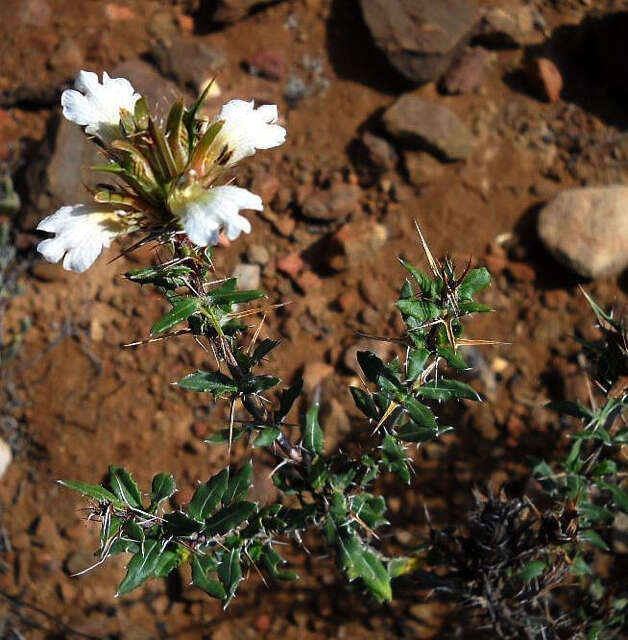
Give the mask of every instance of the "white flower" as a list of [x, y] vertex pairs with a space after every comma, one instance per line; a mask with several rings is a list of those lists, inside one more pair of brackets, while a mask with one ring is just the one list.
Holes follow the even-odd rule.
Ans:
[[62, 93], [61, 102], [63, 109], [63, 115], [69, 120], [86, 127], [86, 133], [97, 136], [104, 142], [108, 143], [119, 137], [120, 110], [125, 109], [133, 113], [136, 101], [141, 97], [134, 89], [130, 82], [124, 78], [110, 78], [108, 74], [104, 71], [101, 85], [96, 73], [84, 71], [80, 71], [75, 81], [75, 89], [66, 90]]
[[263, 105], [255, 109], [253, 100], [249, 102], [241, 100], [232, 100], [223, 106], [220, 112], [213, 122], [223, 121], [224, 123], [212, 146], [223, 157], [228, 157], [225, 167], [232, 166], [244, 158], [254, 154], [257, 149], [269, 149], [283, 144], [286, 136], [286, 130], [281, 126], [277, 124], [278, 112], [276, 105]]
[[124, 218], [126, 212], [109, 208], [105, 205], [83, 205], [63, 206], [38, 224], [38, 230], [54, 233], [55, 237], [43, 240], [38, 244], [37, 249], [48, 262], [59, 262], [62, 258], [64, 269], [81, 272], [89, 268], [100, 254], [104, 248], [109, 247], [112, 239], [124, 232], [134, 230]]
[[192, 196], [184, 192], [172, 200], [170, 206], [172, 212], [180, 219], [184, 230], [190, 241], [199, 246], [216, 245], [222, 229], [230, 240], [235, 240], [242, 231], [250, 234], [251, 228], [250, 222], [238, 213], [242, 210], [247, 209], [261, 211], [263, 207], [261, 198], [245, 189], [234, 186], [219, 186], [204, 190], [200, 190]]

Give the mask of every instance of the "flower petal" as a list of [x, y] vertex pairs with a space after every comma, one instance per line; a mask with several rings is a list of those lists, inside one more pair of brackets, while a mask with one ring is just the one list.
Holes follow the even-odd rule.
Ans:
[[246, 157], [254, 154], [257, 149], [268, 149], [281, 145], [285, 141], [286, 133], [284, 128], [276, 124], [278, 117], [277, 105], [263, 105], [255, 110], [254, 101], [232, 100], [223, 106], [215, 121], [223, 121], [224, 123], [214, 142], [213, 147], [221, 151], [226, 147], [228, 152], [231, 152], [227, 166], [231, 166]]
[[63, 258], [64, 269], [82, 272], [89, 268], [100, 254], [103, 248], [110, 246], [112, 239], [124, 232], [133, 230], [124, 219], [125, 212], [93, 205], [63, 206], [53, 214], [40, 222], [37, 229], [54, 233], [55, 237], [43, 240], [38, 244], [37, 249], [45, 259], [51, 262], [58, 262]]
[[190, 240], [198, 246], [216, 245], [218, 241], [221, 229], [224, 229], [227, 236], [230, 240], [235, 240], [243, 231], [248, 233], [252, 230], [249, 220], [238, 214], [240, 210], [249, 209], [261, 211], [264, 207], [261, 198], [245, 189], [234, 186], [218, 186], [202, 192], [195, 198], [181, 201], [173, 207], [173, 212], [180, 217], [184, 230]]
[[71, 121], [86, 127], [86, 132], [97, 136], [106, 143], [119, 136], [120, 109], [125, 109], [132, 112], [136, 101], [141, 97], [134, 90], [130, 82], [124, 78], [111, 78], [104, 72], [101, 84], [96, 73], [85, 71], [80, 71], [75, 81], [75, 89], [70, 89], [63, 92], [61, 98], [64, 116]]

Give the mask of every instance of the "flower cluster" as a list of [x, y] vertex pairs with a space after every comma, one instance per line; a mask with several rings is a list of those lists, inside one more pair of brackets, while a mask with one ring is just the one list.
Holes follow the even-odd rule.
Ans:
[[286, 132], [278, 123], [278, 113], [276, 105], [265, 105], [255, 108], [253, 101], [232, 100], [223, 106], [219, 114], [210, 121], [199, 114], [208, 90], [188, 109], [181, 99], [173, 104], [162, 127], [151, 114], [146, 101], [125, 78], [111, 78], [104, 72], [101, 83], [94, 72], [80, 71], [74, 89], [64, 91], [61, 98], [63, 114], [68, 120], [85, 127], [85, 131], [102, 149], [108, 160], [107, 165], [93, 168], [116, 177], [115, 183], [99, 187], [93, 194], [94, 203], [64, 206], [40, 222], [38, 229], [55, 235], [38, 243], [38, 251], [50, 262], [62, 261], [66, 269], [81, 272], [89, 268], [116, 236], [142, 230], [151, 238], [183, 233], [196, 246], [216, 245], [222, 232], [230, 241], [251, 230], [250, 222], [240, 214], [241, 210], [263, 210], [263, 203], [259, 196], [239, 187], [220, 183], [227, 170], [257, 150], [273, 148], [284, 143]]

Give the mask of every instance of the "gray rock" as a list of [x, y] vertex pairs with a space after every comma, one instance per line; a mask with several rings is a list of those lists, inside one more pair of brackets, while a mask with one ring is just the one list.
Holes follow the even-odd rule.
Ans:
[[150, 51], [161, 73], [165, 76], [173, 79], [180, 87], [193, 89], [196, 93], [200, 93], [207, 82], [211, 80], [226, 63], [226, 56], [222, 50], [210, 47], [197, 40], [179, 37], [166, 42], [162, 41], [157, 43]]
[[556, 259], [583, 277], [594, 279], [602, 276], [616, 274], [628, 266], [628, 186], [607, 186], [570, 189], [562, 192], [540, 212], [538, 223], [538, 234], [544, 244]]
[[360, 0], [365, 21], [377, 45], [386, 55], [390, 63], [411, 82], [422, 83], [439, 78], [448, 68], [460, 48], [465, 44], [479, 20], [479, 14], [475, 6], [467, 0]]
[[545, 40], [544, 31], [545, 27], [543, 17], [533, 5], [521, 4], [516, 0], [511, 0], [507, 2], [500, 2], [500, 7], [490, 7], [486, 9], [480, 23], [479, 34], [484, 42], [493, 46], [531, 46], [540, 44]]
[[408, 180], [413, 184], [417, 186], [421, 186], [435, 182], [443, 175], [444, 169], [443, 165], [431, 155], [423, 151], [406, 151], [404, 154], [404, 163], [408, 176]]
[[460, 58], [454, 63], [443, 78], [442, 86], [445, 91], [450, 94], [469, 93], [478, 88], [483, 83], [485, 71], [491, 58], [490, 52], [482, 47], [469, 47], [464, 52]]
[[268, 250], [264, 245], [258, 244], [254, 244], [248, 247], [247, 254], [247, 258], [250, 263], [259, 265], [263, 266], [267, 264], [270, 260], [270, 254]]
[[340, 183], [331, 187], [329, 190], [317, 192], [305, 200], [302, 210], [304, 216], [311, 219], [321, 221], [330, 221], [344, 218], [358, 209], [361, 192], [360, 188], [355, 185]]
[[367, 152], [368, 158], [373, 167], [381, 171], [390, 171], [394, 170], [398, 161], [398, 156], [393, 146], [385, 139], [366, 131], [361, 140]]
[[12, 461], [12, 454], [11, 449], [4, 439], [0, 438], [0, 478], [3, 477]]
[[448, 160], [466, 159], [473, 151], [475, 140], [470, 130], [453, 112], [443, 105], [426, 100], [416, 95], [410, 94], [404, 94], [383, 115], [383, 122], [388, 132], [403, 145], [411, 147], [417, 147], [426, 149]]
[[241, 290], [251, 290], [258, 289], [260, 285], [261, 269], [259, 265], [255, 264], [247, 264], [241, 263], [234, 268], [233, 277], [238, 278], [238, 288]]

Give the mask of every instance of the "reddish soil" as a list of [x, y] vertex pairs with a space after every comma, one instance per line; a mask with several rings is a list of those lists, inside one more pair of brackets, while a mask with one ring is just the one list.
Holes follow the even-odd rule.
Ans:
[[[428, 505], [436, 522], [457, 521], [471, 499], [471, 487], [492, 484], [519, 487], [525, 482], [529, 456], [549, 458], [565, 444], [564, 424], [543, 407], [549, 398], [587, 398], [573, 335], [594, 336], [592, 319], [574, 276], [551, 260], [535, 238], [534, 221], [540, 205], [569, 185], [626, 182], [625, 165], [612, 154], [622, 123], [619, 105], [609, 105], [592, 84], [554, 104], [544, 103], [521, 78], [522, 49], [496, 49], [478, 91], [444, 97], [430, 84], [418, 91], [445, 104], [470, 125], [479, 143], [468, 161], [443, 165], [443, 175], [425, 187], [413, 187], [398, 170], [379, 177], [369, 169], [355, 142], [364, 130], [377, 130], [377, 115], [409, 86], [396, 78], [371, 42], [356, 4], [347, 0], [294, 0], [269, 7], [219, 30], [197, 11], [195, 24], [186, 12], [195, 2], [120, 1], [116, 13], [106, 1], [4, 0], [0, 9], [0, 93], [28, 84], [53, 91], [71, 76], [58, 49], [74, 42], [79, 66], [97, 71], [145, 54], [165, 28], [176, 35], [195, 25], [192, 37], [226, 53], [227, 65], [218, 78], [223, 98], [252, 97], [279, 104], [290, 139], [283, 148], [259, 156], [243, 170], [244, 179], [273, 190], [271, 175], [292, 205], [276, 212], [295, 229], [282, 236], [266, 217], [252, 215], [253, 233], [216, 252], [219, 273], [230, 273], [252, 244], [265, 245], [272, 257], [261, 276], [271, 303], [289, 300], [293, 304], [267, 317], [265, 331], [285, 338], [270, 366], [288, 381], [309, 361], [325, 361], [335, 366], [334, 383], [322, 386], [325, 399], [336, 398], [352, 419], [358, 419], [344, 388], [356, 376], [343, 365], [344, 349], [357, 342], [356, 332], [395, 335], [394, 296], [403, 276], [397, 255], [424, 264], [412, 220], [418, 219], [435, 255], [451, 251], [457, 260], [488, 264], [495, 282], [482, 299], [497, 311], [469, 322], [469, 336], [506, 342], [475, 352], [479, 374], [472, 382], [488, 398], [484, 405], [445, 409], [457, 431], [417, 451], [413, 486], [403, 487], [386, 478], [383, 485], [391, 497], [392, 525], [383, 544], [388, 551], [403, 552], [427, 529], [422, 505]], [[28, 267], [2, 321], [5, 341], [18, 333], [22, 318], [31, 319], [17, 358], [0, 368], [0, 435], [11, 444], [15, 458], [0, 484], [0, 544], [0, 625], [5, 637], [52, 638], [329, 638], [441, 637], [451, 609], [407, 588], [391, 606], [379, 607], [349, 592], [314, 535], [308, 537], [309, 557], [296, 549], [288, 554], [301, 577], [298, 583], [265, 585], [253, 574], [227, 611], [189, 586], [185, 573], [152, 583], [120, 600], [113, 597], [125, 563], [123, 557], [78, 578], [68, 576], [71, 571], [90, 566], [98, 529], [81, 520], [81, 500], [55, 483], [60, 477], [100, 482], [110, 462], [129, 467], [144, 488], [157, 470], [174, 472], [181, 488], [177, 499], [184, 502], [199, 479], [205, 479], [228, 461], [224, 448], [208, 448], [199, 440], [224, 424], [224, 406], [209, 407], [202, 397], [177, 390], [170, 384], [194, 368], [212, 364], [192, 340], [166, 341], [129, 349], [120, 345], [142, 338], [165, 307], [159, 297], [116, 276], [152, 255], [107, 263], [117, 252], [115, 247], [84, 275], [67, 274], [58, 266], [43, 265], [33, 253], [35, 223], [48, 212], [37, 210], [27, 167], [42, 161], [48, 123], [59, 110], [44, 98], [0, 109], [0, 154], [16, 160], [16, 183], [25, 205], [13, 220], [20, 263]], [[390, 236], [385, 248], [350, 269], [335, 273], [316, 266], [325, 250], [322, 234], [340, 226], [311, 224], [298, 213], [300, 201], [328, 184], [342, 181], [360, 185], [360, 207], [350, 218], [367, 226], [382, 223]], [[591, 2], [537, 2], [550, 32], [579, 23]], [[279, 52], [286, 72], [280, 82], [251, 77], [241, 63], [268, 49]], [[292, 252], [301, 252], [319, 275], [301, 290], [276, 268], [276, 262]], [[625, 284], [617, 277], [584, 284], [603, 306], [626, 302]], [[287, 106], [283, 89], [290, 73], [301, 75], [313, 90], [294, 107]], [[303, 68], [304, 55], [320, 62], [327, 88]], [[263, 476], [271, 461], [259, 456], [259, 498], [269, 491]], [[250, 453], [236, 446], [231, 457], [236, 461]], [[547, 126], [558, 133], [551, 142], [543, 141]], [[567, 60], [561, 70], [568, 78], [576, 72]], [[351, 437], [335, 432], [336, 443]]]

